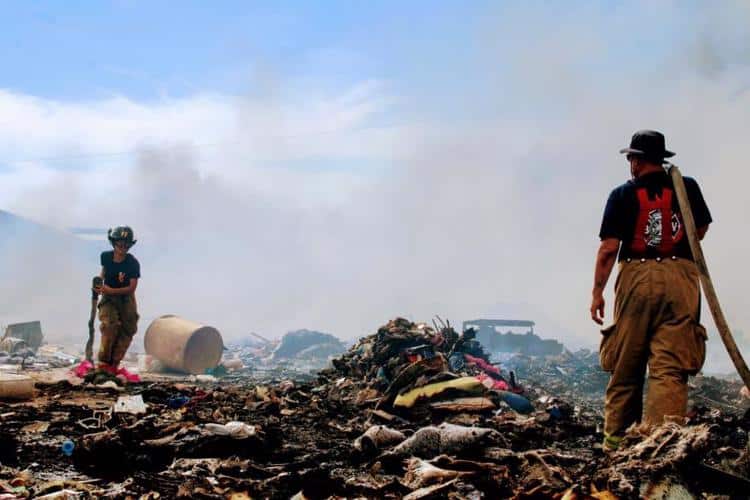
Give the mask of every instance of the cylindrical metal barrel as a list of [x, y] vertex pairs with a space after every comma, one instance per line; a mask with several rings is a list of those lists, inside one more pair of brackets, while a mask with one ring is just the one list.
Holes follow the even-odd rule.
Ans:
[[216, 367], [221, 359], [223, 348], [223, 341], [221, 335], [215, 328], [203, 325], [172, 315], [167, 315], [156, 319], [150, 325], [145, 333], [144, 344], [146, 353], [154, 357], [167, 367], [174, 370], [194, 374], [204, 373], [206, 369]]

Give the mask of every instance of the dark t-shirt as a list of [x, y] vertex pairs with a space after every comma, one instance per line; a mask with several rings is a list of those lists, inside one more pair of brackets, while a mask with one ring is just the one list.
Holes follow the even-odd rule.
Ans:
[[113, 261], [114, 251], [106, 251], [101, 254], [100, 262], [104, 270], [104, 283], [110, 287], [115, 288], [122, 288], [127, 287], [130, 283], [130, 279], [134, 278], [136, 279], [140, 278], [140, 265], [137, 259], [132, 254], [127, 254], [125, 260], [119, 263]]
[[[611, 192], [606, 205], [599, 235], [600, 239], [616, 238], [622, 241], [619, 254], [619, 261], [629, 258], [666, 256], [656, 242], [661, 241], [661, 212], [655, 210], [653, 214], [649, 214], [646, 230], [649, 236], [642, 235], [645, 229], [640, 227], [636, 236], [640, 205], [637, 192], [644, 187], [650, 201], [662, 196], [664, 187], [672, 192], [672, 219], [667, 227], [671, 227], [674, 246], [669, 255], [693, 260], [686, 235], [671, 177], [665, 172], [656, 172], [627, 182], [617, 187]], [[697, 182], [688, 176], [683, 178], [697, 228], [706, 226], [713, 221]], [[634, 252], [632, 243], [635, 237], [648, 239], [644, 252]]]

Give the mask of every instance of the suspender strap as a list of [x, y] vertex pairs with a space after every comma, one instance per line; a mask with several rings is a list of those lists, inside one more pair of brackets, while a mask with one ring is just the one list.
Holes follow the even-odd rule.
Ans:
[[667, 255], [672, 252], [674, 245], [672, 230], [672, 201], [673, 193], [671, 189], [663, 188], [662, 192], [661, 203], [662, 225], [662, 236], [660, 246], [661, 255]]

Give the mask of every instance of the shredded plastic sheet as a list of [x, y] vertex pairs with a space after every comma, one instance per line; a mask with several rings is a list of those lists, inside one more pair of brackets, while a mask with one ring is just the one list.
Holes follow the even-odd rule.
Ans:
[[209, 423], [204, 426], [205, 430], [214, 435], [227, 436], [237, 439], [247, 438], [256, 434], [256, 430], [255, 426], [249, 425], [243, 422], [235, 421], [224, 424]]
[[129, 372], [128, 370], [122, 367], [116, 371], [117, 377], [123, 377], [127, 382], [134, 383], [139, 383], [141, 380], [139, 374]]
[[114, 413], [129, 413], [135, 415], [147, 413], [147, 407], [141, 395], [136, 395], [134, 396], [125, 396], [119, 397], [115, 404], [114, 409]]

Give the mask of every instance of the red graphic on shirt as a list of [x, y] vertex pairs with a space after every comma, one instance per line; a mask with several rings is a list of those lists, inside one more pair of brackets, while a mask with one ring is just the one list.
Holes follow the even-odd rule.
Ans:
[[[662, 256], [668, 256], [674, 250], [674, 245], [682, 239], [683, 235], [682, 222], [680, 216], [672, 210], [673, 192], [670, 188], [663, 188], [661, 194], [654, 195], [654, 199], [649, 199], [647, 190], [641, 187], [637, 192], [639, 207], [639, 213], [631, 248], [635, 254], [645, 254], [647, 250], [657, 250]], [[665, 221], [669, 221], [667, 231], [664, 227]]]
[[119, 272], [117, 278], [119, 283], [125, 283], [125, 277], [126, 279], [125, 273], [121, 272]]

